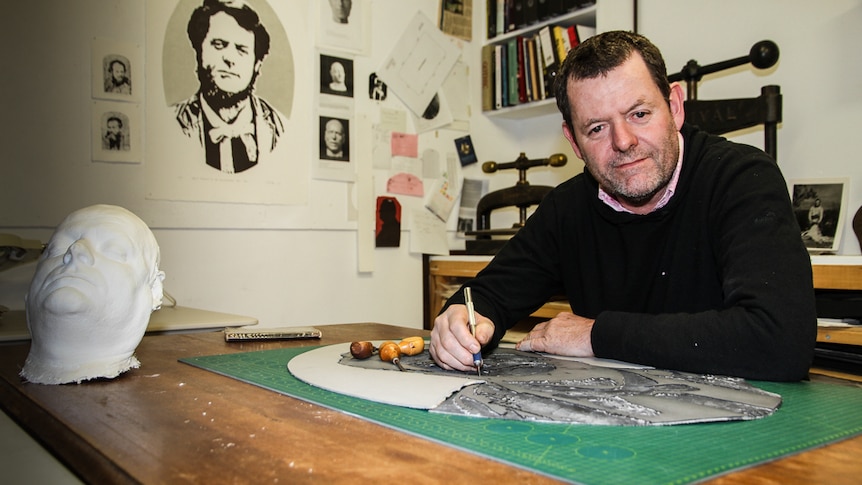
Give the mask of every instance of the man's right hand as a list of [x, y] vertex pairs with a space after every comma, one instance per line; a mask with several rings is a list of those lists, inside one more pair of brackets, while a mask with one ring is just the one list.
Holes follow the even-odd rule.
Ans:
[[473, 355], [481, 351], [481, 347], [488, 343], [493, 338], [495, 326], [492, 321], [476, 312], [476, 338], [471, 335], [466, 305], [456, 304], [448, 307], [446, 311], [435, 319], [430, 342], [429, 351], [434, 360], [440, 367], [448, 370], [475, 371], [473, 363]]

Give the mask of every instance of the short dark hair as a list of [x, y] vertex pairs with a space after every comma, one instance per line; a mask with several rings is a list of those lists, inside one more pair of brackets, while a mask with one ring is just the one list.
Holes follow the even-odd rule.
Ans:
[[630, 58], [633, 53], [638, 53], [644, 61], [653, 80], [665, 99], [669, 102], [670, 90], [665, 62], [659, 49], [644, 36], [626, 31], [607, 31], [585, 40], [569, 52], [555, 80], [554, 90], [557, 104], [567, 126], [572, 130], [571, 104], [568, 95], [567, 85], [569, 80], [576, 80], [592, 79], [606, 74], [621, 65]]
[[106, 125], [112, 121], [116, 121], [119, 125], [120, 129], [121, 128], [123, 127], [123, 123], [122, 119], [116, 116], [111, 116], [107, 119], [106, 124]]
[[254, 52], [256, 60], [260, 61], [268, 54], [270, 46], [270, 37], [266, 29], [260, 22], [258, 14], [244, 3], [239, 7], [233, 6], [224, 0], [204, 0], [203, 4], [195, 9], [190, 17], [187, 29], [188, 37], [197, 54], [199, 64], [201, 59], [202, 43], [210, 28], [210, 18], [217, 13], [223, 12], [234, 18], [239, 26], [254, 34], [255, 40]]
[[113, 65], [115, 64], [119, 64], [123, 66], [124, 70], [127, 70], [126, 66], [124, 62], [118, 59], [115, 59], [110, 62], [108, 66], [108, 70], [111, 71], [113, 70]]

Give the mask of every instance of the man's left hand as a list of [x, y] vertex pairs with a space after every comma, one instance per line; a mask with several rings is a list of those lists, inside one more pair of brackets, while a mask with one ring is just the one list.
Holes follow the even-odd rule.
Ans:
[[578, 357], [593, 357], [594, 355], [591, 343], [591, 330], [595, 321], [567, 312], [563, 312], [550, 320], [536, 325], [516, 346], [517, 350], [543, 352], [559, 355]]

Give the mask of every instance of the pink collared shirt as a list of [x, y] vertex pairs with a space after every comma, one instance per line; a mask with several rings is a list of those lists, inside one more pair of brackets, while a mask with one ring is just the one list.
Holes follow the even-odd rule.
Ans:
[[[673, 174], [671, 179], [668, 183], [666, 190], [656, 205], [653, 211], [657, 210], [665, 206], [670, 200], [674, 194], [678, 181], [681, 168], [684, 150], [684, 140], [680, 132], [678, 133], [679, 145], [679, 157]], [[621, 205], [615, 198], [599, 187], [598, 192], [599, 199], [618, 212], [623, 212], [634, 213]]]

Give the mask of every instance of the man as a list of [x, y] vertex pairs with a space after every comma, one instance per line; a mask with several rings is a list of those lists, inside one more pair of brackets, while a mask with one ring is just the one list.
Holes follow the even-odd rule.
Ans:
[[103, 142], [103, 147], [109, 150], [123, 150], [123, 138], [124, 138], [122, 130], [123, 124], [122, 120], [116, 116], [110, 116], [106, 123], [107, 127]]
[[121, 61], [117, 59], [113, 59], [109, 65], [107, 78], [105, 81], [105, 92], [110, 93], [130, 95], [131, 93], [131, 83], [126, 74], [127, 70], [125, 64]]
[[324, 128], [323, 138], [325, 150], [322, 158], [333, 160], [345, 160], [348, 158], [345, 152], [344, 147], [345, 138], [344, 127], [340, 120], [334, 118], [327, 121]]
[[39, 260], [25, 300], [28, 325], [32, 338], [31, 349], [21, 373], [28, 381], [45, 384], [58, 384], [102, 377], [114, 377], [139, 364], [133, 353], [144, 334], [151, 314], [162, 303], [164, 272], [159, 270], [159, 248], [154, 236], [146, 224], [134, 214], [120, 206], [94, 205], [72, 212], [58, 226]]
[[435, 321], [429, 351], [442, 368], [469, 371], [480, 346], [493, 347], [510, 327], [555, 295], [566, 295], [573, 310], [538, 325], [517, 345], [519, 349], [573, 356], [610, 358], [683, 371], [772, 380], [799, 380], [806, 376], [813, 354], [816, 326], [810, 259], [801, 241], [784, 180], [776, 163], [760, 150], [731, 142], [684, 123], [682, 87], [667, 82], [665, 64], [658, 49], [642, 36], [625, 32], [608, 32], [589, 39], [571, 51], [564, 63], [555, 88], [558, 106], [563, 114], [563, 133], [585, 165], [585, 172], [560, 185], [546, 197], [528, 221], [476, 278], [464, 284], [471, 288], [478, 324], [475, 338], [468, 332], [463, 290], [455, 294]]
[[246, 5], [234, 6], [237, 2], [223, 2], [216, 0], [205, 0], [192, 14], [187, 27], [188, 37], [197, 55], [197, 73], [200, 83], [199, 93], [176, 107], [177, 120], [186, 135], [199, 141], [205, 149], [205, 158], [208, 165], [225, 173], [239, 173], [256, 166], [262, 153], [272, 152], [284, 130], [283, 119], [280, 113], [267, 102], [252, 93], [263, 61], [269, 51], [270, 37], [256, 13]]
[[332, 12], [332, 19], [334, 23], [347, 24], [352, 7], [352, 0], [329, 0], [330, 5]]

